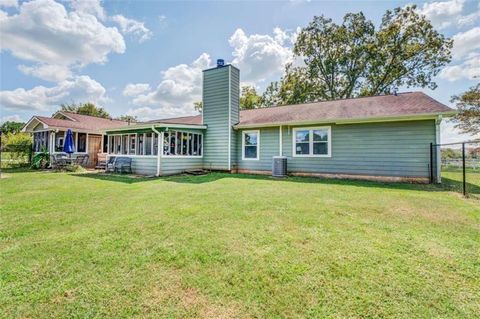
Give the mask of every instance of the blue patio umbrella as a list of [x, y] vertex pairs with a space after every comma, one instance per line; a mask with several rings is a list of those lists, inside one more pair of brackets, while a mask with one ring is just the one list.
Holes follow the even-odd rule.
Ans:
[[71, 130], [72, 129], [68, 129], [66, 135], [64, 143], [63, 150], [64, 152], [70, 155], [70, 154], [74, 153], [74, 147], [73, 134]]

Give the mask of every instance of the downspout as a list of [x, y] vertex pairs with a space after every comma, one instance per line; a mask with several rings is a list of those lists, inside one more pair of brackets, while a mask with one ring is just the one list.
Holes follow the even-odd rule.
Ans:
[[440, 143], [441, 145], [440, 125], [442, 120], [442, 116], [440, 115], [439, 115], [435, 122], [435, 141], [437, 145], [436, 148], [436, 181], [437, 183], [441, 183], [441, 148]]
[[279, 128], [279, 156], [283, 156], [283, 133], [282, 129], [283, 129], [282, 125], [280, 125]]
[[228, 113], [229, 111], [228, 118], [228, 170], [231, 174], [231, 145], [232, 133], [231, 112], [231, 66], [229, 66], [228, 73]]
[[157, 170], [156, 175], [157, 177], [160, 176], [161, 163], [160, 162], [160, 156], [161, 152], [160, 151], [161, 147], [163, 148], [163, 142], [161, 146], [161, 139], [162, 134], [152, 125], [152, 131], [156, 133], [158, 135], [157, 144], [158, 142], [157, 149]]

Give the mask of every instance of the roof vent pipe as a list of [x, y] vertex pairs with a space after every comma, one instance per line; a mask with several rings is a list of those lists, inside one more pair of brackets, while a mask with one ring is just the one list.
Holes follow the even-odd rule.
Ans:
[[224, 65], [224, 59], [217, 59], [217, 67], [223, 67]]

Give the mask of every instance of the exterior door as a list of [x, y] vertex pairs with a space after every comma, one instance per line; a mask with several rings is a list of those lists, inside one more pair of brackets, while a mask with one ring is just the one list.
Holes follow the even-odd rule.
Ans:
[[89, 159], [87, 165], [87, 167], [95, 167], [98, 161], [98, 154], [101, 150], [101, 143], [102, 137], [99, 135], [89, 135], [88, 142], [88, 151]]

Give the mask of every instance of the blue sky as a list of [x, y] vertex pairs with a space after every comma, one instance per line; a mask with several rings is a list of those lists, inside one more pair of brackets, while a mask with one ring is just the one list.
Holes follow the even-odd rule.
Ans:
[[[441, 32], [455, 41], [453, 62], [436, 78], [437, 90], [423, 90], [429, 95], [448, 105], [451, 96], [465, 90], [475, 83], [474, 76], [480, 73], [480, 1], [453, 0], [421, 2], [411, 1], [303, 1], [227, 2], [101, 1], [94, 0], [78, 1], [34, 0], [30, 1], [0, 0], [0, 61], [1, 65], [0, 90], [0, 120], [28, 120], [33, 114], [50, 115], [63, 103], [91, 101], [103, 106], [114, 116], [129, 114], [145, 119], [194, 114], [193, 102], [201, 99], [201, 70], [214, 64], [217, 58], [222, 58], [240, 67], [242, 82], [255, 85], [261, 93], [270, 81], [280, 79], [284, 65], [291, 57], [291, 48], [296, 32], [310, 21], [314, 15], [324, 15], [339, 23], [346, 12], [362, 12], [378, 25], [385, 10], [415, 2], [420, 12], [426, 15]], [[447, 141], [469, 138], [454, 132], [452, 123], [442, 125], [442, 140]]]

